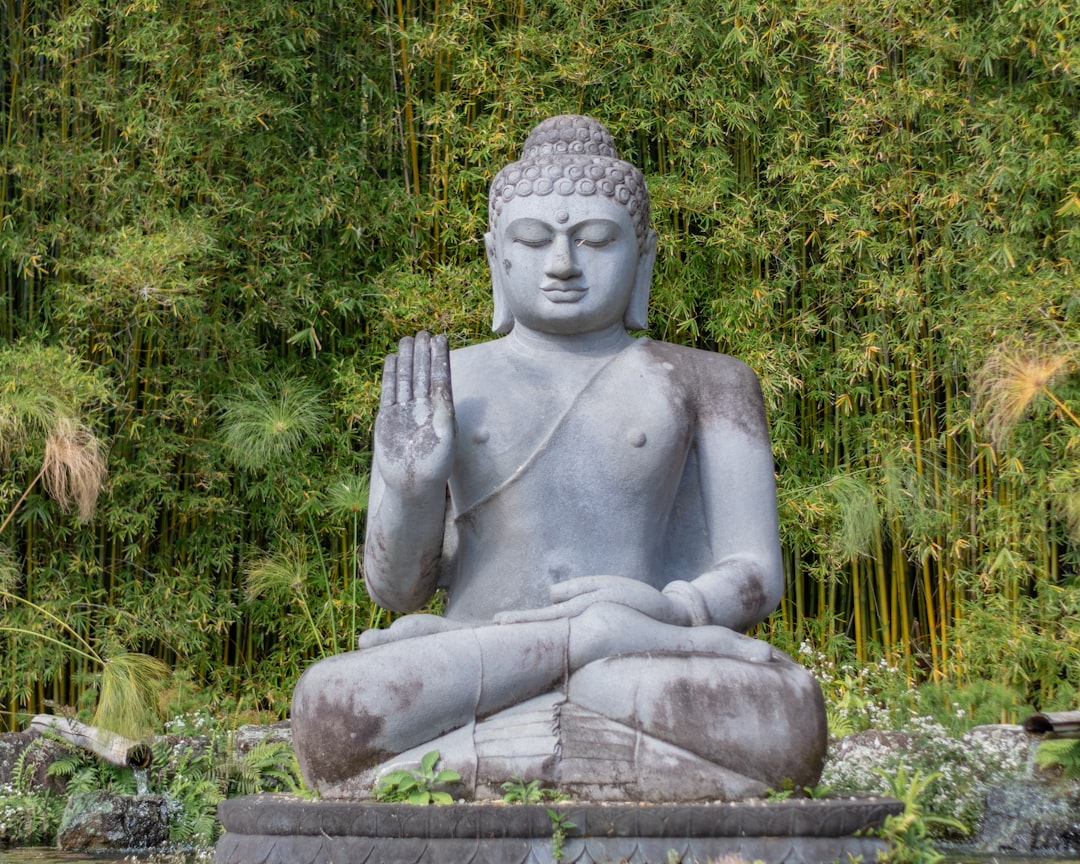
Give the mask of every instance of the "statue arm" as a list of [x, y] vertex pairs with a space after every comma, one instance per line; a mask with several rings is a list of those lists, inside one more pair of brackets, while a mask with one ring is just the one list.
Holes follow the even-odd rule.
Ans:
[[423, 607], [434, 591], [437, 583], [442, 545], [445, 502], [445, 491], [417, 498], [409, 498], [387, 488], [378, 468], [373, 464], [369, 512], [364, 550], [364, 575], [370, 597], [380, 606], [398, 612], [411, 612]]
[[376, 421], [370, 497], [363, 565], [369, 593], [376, 603], [394, 611], [409, 612], [422, 607], [436, 587], [443, 541], [447, 481], [453, 464], [454, 442], [454, 418], [448, 350], [445, 337], [432, 338], [423, 333], [400, 340], [398, 353], [389, 355], [384, 366], [381, 407]]
[[712, 552], [713, 567], [690, 582], [671, 582], [663, 592], [682, 603], [694, 624], [717, 624], [742, 632], [763, 620], [775, 609], [783, 592], [784, 580], [776, 501], [774, 467], [760, 385], [754, 372], [740, 361], [724, 356], [718, 365], [713, 404], [700, 411], [697, 435], [701, 491], [706, 525]]

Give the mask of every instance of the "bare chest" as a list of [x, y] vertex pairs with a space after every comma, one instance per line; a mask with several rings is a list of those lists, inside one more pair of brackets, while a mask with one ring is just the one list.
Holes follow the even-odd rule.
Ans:
[[527, 472], [534, 475], [527, 485], [541, 507], [545, 495], [589, 498], [643, 496], [647, 498], [667, 497], [678, 482], [693, 435], [693, 415], [681, 394], [662, 368], [621, 360], [607, 364], [566, 362], [551, 370], [528, 365], [496, 364], [478, 376], [467, 370], [454, 381], [458, 438], [455, 468], [451, 484], [456, 512], [461, 512]]

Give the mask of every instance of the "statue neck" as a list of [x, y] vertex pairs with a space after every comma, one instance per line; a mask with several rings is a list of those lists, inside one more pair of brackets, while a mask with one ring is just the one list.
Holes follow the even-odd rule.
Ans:
[[567, 353], [585, 356], [610, 356], [622, 350], [635, 341], [621, 323], [600, 331], [575, 334], [555, 334], [537, 331], [516, 323], [506, 338], [512, 347], [526, 354], [534, 354], [538, 352], [548, 352]]

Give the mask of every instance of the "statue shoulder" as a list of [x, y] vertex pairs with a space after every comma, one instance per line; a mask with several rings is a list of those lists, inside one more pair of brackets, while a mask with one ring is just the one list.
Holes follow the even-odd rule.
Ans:
[[664, 368], [683, 391], [686, 399], [694, 405], [700, 419], [735, 425], [753, 437], [768, 436], [761, 385], [757, 374], [747, 363], [733, 356], [669, 343], [650, 341], [644, 347], [649, 356]]
[[656, 362], [669, 365], [674, 372], [683, 374], [706, 385], [717, 385], [741, 388], [751, 387], [761, 390], [757, 374], [747, 363], [733, 356], [671, 343], [643, 339], [645, 350]]

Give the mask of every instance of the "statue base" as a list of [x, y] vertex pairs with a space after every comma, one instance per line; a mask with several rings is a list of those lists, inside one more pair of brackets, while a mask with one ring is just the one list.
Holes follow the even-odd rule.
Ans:
[[854, 835], [882, 825], [888, 816], [903, 812], [901, 801], [875, 797], [820, 799], [757, 800], [711, 804], [579, 804], [527, 805], [494, 803], [422, 806], [354, 801], [309, 801], [286, 795], [255, 795], [223, 801], [218, 813], [226, 832], [216, 845], [214, 860], [218, 864], [328, 864], [334, 862], [384, 864], [469, 862], [491, 864], [544, 864], [555, 861], [589, 864], [616, 861], [656, 864], [716, 860], [731, 854], [767, 864], [828, 864], [858, 856], [872, 862], [887, 845], [878, 838]]

